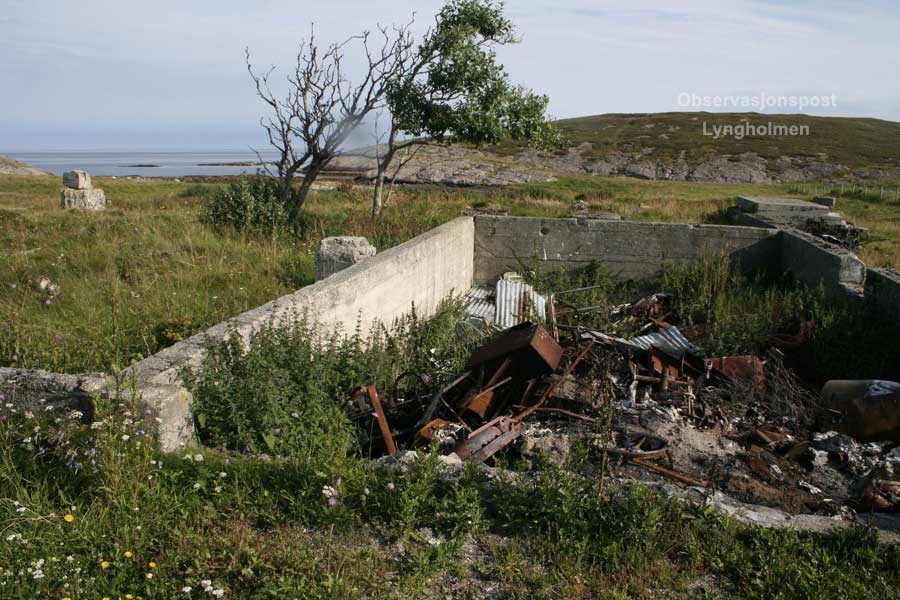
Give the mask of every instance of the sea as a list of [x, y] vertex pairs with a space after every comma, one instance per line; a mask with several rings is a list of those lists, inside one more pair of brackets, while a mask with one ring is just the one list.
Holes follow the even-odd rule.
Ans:
[[[255, 173], [259, 167], [259, 159], [253, 151], [247, 150], [231, 151], [208, 151], [204, 152], [188, 151], [140, 151], [124, 152], [100, 151], [0, 152], [4, 155], [58, 175], [65, 171], [77, 169], [86, 171], [96, 176], [180, 177], [185, 176], [223, 176]], [[262, 159], [267, 162], [275, 159], [275, 152], [259, 152]]]

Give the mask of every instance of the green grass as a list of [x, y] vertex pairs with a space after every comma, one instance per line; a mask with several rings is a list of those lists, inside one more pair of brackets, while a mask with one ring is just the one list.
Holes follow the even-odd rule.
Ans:
[[[35, 416], [0, 406], [0, 598], [178, 598], [236, 598], [355, 598], [490, 597], [529, 598], [697, 598], [696, 582], [702, 578], [736, 598], [897, 598], [900, 572], [896, 547], [880, 544], [862, 529], [827, 537], [746, 527], [707, 509], [667, 499], [639, 487], [618, 491], [602, 484], [596, 472], [597, 457], [577, 446], [568, 464], [536, 472], [466, 470], [458, 477], [447, 477], [434, 453], [424, 452], [414, 461], [387, 468], [344, 451], [292, 454], [290, 446], [276, 446], [269, 456], [252, 456], [196, 447], [163, 456], [152, 439], [156, 416], [142, 406], [96, 400], [99, 426], [83, 425], [78, 414], [49, 410]], [[283, 386], [288, 392], [322, 400], [321, 411], [336, 409], [345, 401], [332, 387], [374, 368], [376, 375], [422, 361], [422, 346], [453, 337], [454, 319], [437, 319], [395, 332], [393, 346], [372, 350], [379, 356], [352, 351], [324, 357], [313, 378], [301, 371], [291, 375], [304, 379], [305, 391]], [[282, 393], [260, 384], [269, 375], [296, 367], [288, 352], [267, 354], [285, 341], [275, 336], [262, 340], [263, 350], [251, 350], [235, 375], [254, 382], [255, 394]], [[332, 411], [323, 418], [296, 419], [288, 435], [310, 447], [333, 447], [338, 428], [348, 434], [349, 424]], [[218, 373], [223, 390], [201, 392], [207, 402], [223, 403], [241, 382]], [[235, 368], [219, 355], [206, 369]], [[277, 418], [287, 422], [289, 405], [281, 404]]]
[[[0, 313], [10, 325], [0, 331], [0, 365], [64, 372], [113, 372], [191, 334], [314, 281], [314, 255], [320, 238], [330, 235], [364, 235], [382, 251], [457, 216], [468, 206], [491, 206], [509, 209], [511, 215], [556, 217], [571, 216], [575, 198], [584, 196], [590, 212], [614, 211], [628, 219], [644, 221], [721, 222], [721, 210], [740, 194], [812, 197], [817, 190], [787, 185], [738, 185], [650, 181], [582, 176], [561, 177], [558, 182], [515, 186], [497, 190], [449, 190], [399, 189], [380, 222], [369, 220], [369, 190], [345, 186], [335, 191], [316, 193], [308, 202], [302, 236], [257, 236], [214, 230], [199, 221], [199, 207], [217, 185], [96, 178], [96, 185], [105, 189], [111, 207], [101, 213], [65, 213], [58, 208], [59, 187], [56, 178], [0, 176]], [[894, 199], [851, 196], [837, 206], [852, 220], [870, 229], [872, 239], [859, 254], [868, 265], [900, 268], [900, 212]], [[60, 286], [60, 294], [45, 306], [48, 295], [37, 289], [43, 276]]]
[[[631, 154], [652, 148], [646, 158], [673, 161], [682, 156], [691, 164], [718, 155], [734, 155], [751, 152], [773, 161], [781, 156], [800, 157], [814, 157], [821, 153], [827, 154], [830, 161], [841, 164], [849, 168], [868, 167], [900, 168], [900, 123], [868, 118], [819, 117], [790, 114], [677, 112], [645, 114], [609, 114], [561, 120], [557, 122], [567, 145], [574, 146], [587, 142], [593, 145], [588, 155], [600, 160], [614, 152]], [[744, 118], [757, 127], [767, 124], [809, 126], [809, 136], [749, 137], [739, 140], [729, 137], [714, 138], [703, 133], [704, 122], [709, 133], [716, 126], [739, 124]], [[507, 154], [518, 152], [521, 146], [511, 144], [492, 149]]]

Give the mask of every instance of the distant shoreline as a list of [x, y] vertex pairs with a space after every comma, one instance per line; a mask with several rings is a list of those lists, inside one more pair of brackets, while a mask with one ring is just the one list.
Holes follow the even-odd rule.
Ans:
[[252, 161], [247, 161], [243, 162], [227, 162], [205, 163], [199, 163], [192, 166], [205, 167], [233, 167], [256, 166], [274, 165], [275, 163], [270, 161], [266, 162]]

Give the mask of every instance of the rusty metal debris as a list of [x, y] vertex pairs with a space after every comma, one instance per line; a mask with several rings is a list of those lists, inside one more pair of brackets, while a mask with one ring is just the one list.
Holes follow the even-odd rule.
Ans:
[[[662, 477], [685, 485], [729, 490], [765, 503], [780, 503], [787, 487], [816, 506], [835, 506], [827, 477], [839, 468], [847, 474], [859, 510], [900, 511], [900, 384], [878, 381], [827, 383], [820, 396], [785, 365], [784, 353], [808, 345], [815, 323], [799, 320], [799, 333], [771, 337], [766, 355], [705, 356], [696, 341], [702, 325], [678, 328], [671, 295], [659, 292], [624, 305], [577, 304], [571, 299], [589, 296], [594, 287], [566, 290], [544, 297], [516, 278], [506, 278], [494, 290], [471, 291], [465, 331], [473, 334], [465, 340], [477, 339], [462, 372], [434, 381], [420, 373], [403, 373], [382, 393], [371, 384], [353, 392], [346, 414], [356, 424], [360, 448], [371, 457], [394, 455], [408, 449], [431, 447], [469, 463], [482, 463], [516, 443], [524, 459], [526, 448], [553, 426], [603, 452], [600, 470], [624, 469], [632, 477]], [[495, 327], [546, 313], [547, 327], [527, 320], [497, 332]]]

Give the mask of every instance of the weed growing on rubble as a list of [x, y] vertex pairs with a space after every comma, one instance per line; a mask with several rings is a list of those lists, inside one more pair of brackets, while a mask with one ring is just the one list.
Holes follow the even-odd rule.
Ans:
[[456, 336], [456, 326], [462, 312], [462, 301], [456, 297], [445, 300], [431, 319], [423, 319], [414, 311], [388, 327], [374, 325], [365, 335], [360, 324], [352, 335], [321, 335], [313, 323], [300, 315], [285, 324], [267, 326], [255, 333], [251, 349], [246, 349], [239, 335], [231, 335], [225, 343], [210, 345], [201, 369], [187, 375], [186, 380], [194, 395], [196, 419], [201, 440], [208, 445], [241, 452], [289, 455], [318, 462], [338, 462], [348, 454], [353, 438], [342, 409], [354, 389], [374, 383], [380, 391], [386, 390], [402, 372], [411, 371], [428, 373], [438, 381], [460, 368], [467, 355], [466, 345]]
[[[659, 277], [638, 283], [616, 281], [615, 275], [596, 262], [576, 272], [543, 274], [524, 265], [522, 269], [538, 290], [549, 292], [593, 286], [590, 290], [559, 296], [559, 305], [563, 311], [568, 307], [596, 307], [590, 311], [563, 317], [562, 322], [598, 329], [607, 333], [627, 337], [637, 335], [645, 321], [624, 319], [612, 311], [616, 306], [659, 292], [671, 294], [671, 307], [664, 320], [678, 326], [707, 356], [754, 355], [764, 356], [773, 345], [799, 345], [798, 358], [817, 379], [868, 379], [873, 378], [895, 379], [900, 361], [900, 348], [893, 341], [900, 332], [889, 324], [874, 322], [864, 309], [829, 299], [822, 288], [809, 288], [790, 280], [763, 274], [743, 275], [726, 255], [708, 255], [690, 263], [666, 263]], [[810, 339], [804, 339], [800, 334], [804, 322], [811, 323]]]

